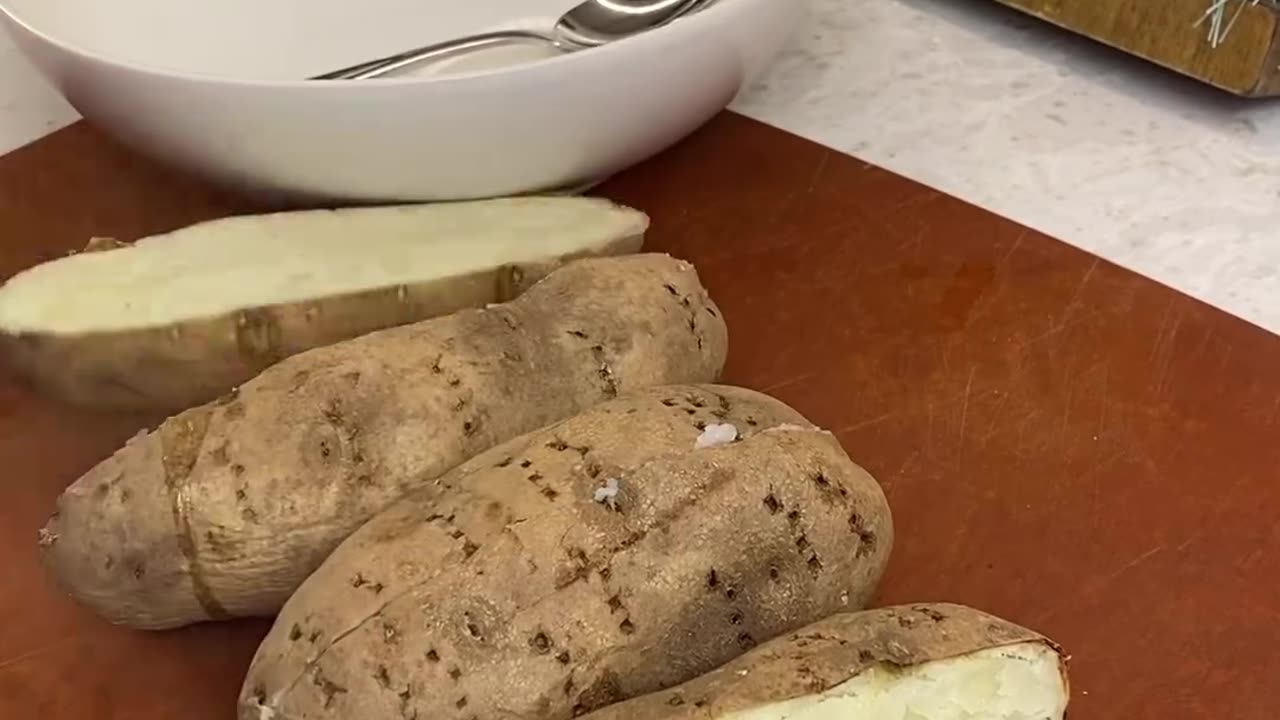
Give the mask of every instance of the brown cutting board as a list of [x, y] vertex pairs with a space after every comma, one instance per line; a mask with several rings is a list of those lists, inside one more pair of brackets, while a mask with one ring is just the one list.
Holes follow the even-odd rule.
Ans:
[[[649, 211], [655, 220], [650, 247], [694, 260], [730, 322], [733, 346], [726, 381], [773, 392], [836, 433], [850, 453], [882, 481], [894, 508], [898, 540], [880, 602], [946, 600], [972, 604], [1049, 633], [1073, 653], [1074, 718], [1274, 720], [1280, 701], [1275, 619], [1280, 609], [1280, 373], [1280, 339], [1147, 280], [1025, 228], [856, 160], [733, 115], [724, 115], [682, 146], [612, 182], [601, 192]], [[51, 587], [37, 562], [35, 535], [62, 489], [151, 418], [91, 416], [54, 406], [0, 379], [0, 718], [55, 720], [232, 720], [239, 683], [266, 622], [224, 623], [152, 635], [112, 627], [87, 614]], [[0, 160], [0, 274], [61, 253], [96, 233], [128, 238], [251, 206], [146, 164], [79, 125]]]
[[1216, 47], [1210, 42], [1208, 20], [1196, 25], [1212, 4], [1212, 0], [997, 0], [1002, 3], [1217, 87], [1242, 96], [1280, 96], [1280, 18], [1274, 0], [1228, 0], [1225, 17], [1227, 22], [1236, 20]]

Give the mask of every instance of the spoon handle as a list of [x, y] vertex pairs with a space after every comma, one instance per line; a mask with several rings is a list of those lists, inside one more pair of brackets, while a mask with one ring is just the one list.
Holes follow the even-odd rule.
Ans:
[[538, 41], [555, 45], [553, 38], [541, 33], [525, 30], [507, 30], [480, 34], [430, 45], [362, 63], [311, 78], [317, 80], [367, 79], [380, 77], [389, 73], [420, 63], [436, 60], [459, 53], [474, 51], [518, 41]]

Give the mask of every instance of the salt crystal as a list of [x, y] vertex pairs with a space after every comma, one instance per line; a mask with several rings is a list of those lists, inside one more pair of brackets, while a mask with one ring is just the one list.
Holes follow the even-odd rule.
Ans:
[[739, 436], [737, 428], [731, 424], [711, 424], [706, 427], [695, 443], [695, 450], [705, 449], [734, 442]]
[[594, 493], [594, 501], [598, 503], [606, 504], [613, 507], [620, 492], [619, 480], [610, 477], [607, 481], [604, 487], [596, 489]]

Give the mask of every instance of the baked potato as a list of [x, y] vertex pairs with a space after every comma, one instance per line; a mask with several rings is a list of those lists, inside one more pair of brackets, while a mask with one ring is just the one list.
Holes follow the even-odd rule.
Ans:
[[659, 388], [615, 400], [480, 455], [376, 516], [341, 545], [288, 602], [255, 657], [242, 691], [241, 720], [534, 718], [560, 720], [698, 677], [763, 641], [845, 609], [860, 609], [872, 595], [889, 557], [893, 534], [889, 508], [877, 483], [847, 457], [836, 440], [769, 397], [737, 388]]
[[153, 431], [141, 433], [66, 489], [39, 539], [48, 569], [76, 598], [112, 622], [139, 628], [163, 629], [211, 619], [273, 615], [296, 588], [346, 536], [387, 505], [484, 450], [631, 390], [675, 382], [713, 382], [725, 363], [727, 327], [690, 265], [661, 254], [578, 260], [558, 270], [511, 303], [386, 330], [286, 358], [226, 397], [172, 417]]
[[13, 277], [0, 288], [0, 348], [18, 373], [48, 395], [78, 406], [107, 410], [155, 410], [176, 412], [210, 401], [288, 356], [374, 331], [512, 299], [569, 258], [639, 252], [649, 220], [643, 213], [596, 199], [547, 197], [425, 205], [294, 212], [225, 218], [128, 243], [97, 241], [91, 251], [42, 264]]
[[1069, 700], [1066, 660], [1056, 644], [1034, 632], [969, 607], [946, 604], [921, 604], [837, 615], [763, 645], [715, 671], [679, 686], [604, 708], [581, 720], [1050, 720], [1062, 720]]

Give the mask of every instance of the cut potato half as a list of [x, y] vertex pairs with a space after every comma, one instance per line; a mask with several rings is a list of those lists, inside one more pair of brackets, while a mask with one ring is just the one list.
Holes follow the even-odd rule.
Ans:
[[1062, 720], [1068, 703], [1069, 692], [1064, 655], [1053, 643], [1031, 631], [970, 608], [955, 605], [933, 604], [880, 609], [835, 616], [763, 645], [718, 670], [673, 689], [614, 705], [584, 716], [582, 720], [882, 720]]
[[534, 197], [442, 204], [292, 212], [234, 217], [207, 222], [131, 243], [91, 243], [90, 250], [28, 269], [0, 287], [0, 333], [12, 364], [40, 388], [70, 403], [98, 408], [180, 410], [214, 399], [287, 356], [373, 331], [512, 299], [567, 259], [639, 252], [649, 220], [643, 213], [599, 199], [576, 197]]
[[1039, 642], [976, 651], [970, 654], [900, 669], [889, 666], [876, 666], [827, 691], [727, 715], [724, 720], [1041, 720], [1062, 717], [1063, 697], [1059, 655]]

